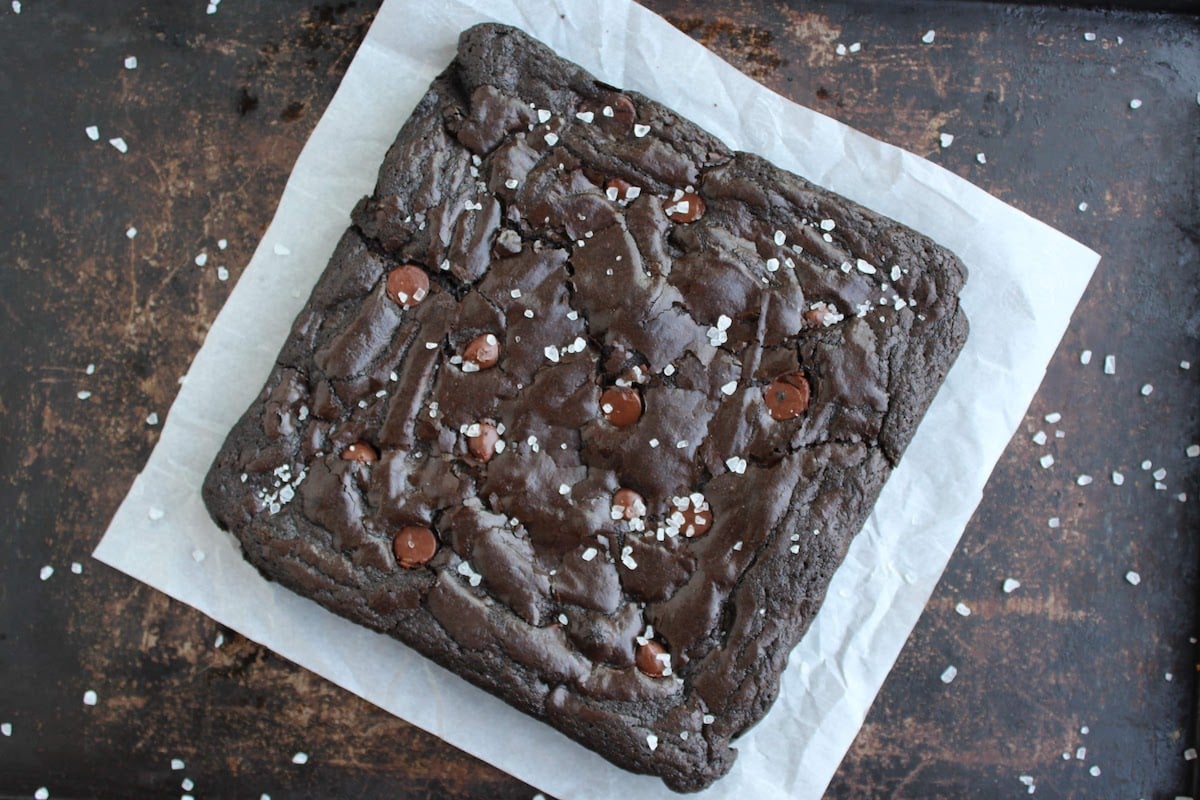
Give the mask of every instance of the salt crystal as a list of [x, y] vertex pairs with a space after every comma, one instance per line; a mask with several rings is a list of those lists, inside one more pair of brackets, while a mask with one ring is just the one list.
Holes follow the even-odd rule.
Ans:
[[827, 232], [831, 231], [835, 229], [836, 225], [835, 221], [832, 219], [823, 219], [820, 223], [821, 230]]
[[658, 745], [658, 737], [654, 734], [647, 734], [646, 739], [648, 747], [652, 751], [656, 750]]
[[195, 785], [193, 781], [189, 778], [185, 778], [181, 783], [181, 788], [185, 791], [191, 791]]
[[1187, 457], [1191, 458], [1200, 457], [1200, 444], [1191, 444], [1186, 448], [1185, 453]]
[[13, 728], [11, 723], [6, 722], [4, 723], [0, 723], [0, 734], [6, 737], [11, 737]]
[[1080, 354], [1079, 359], [1080, 364], [1085, 365], [1090, 364], [1092, 357], [1092, 351], [1084, 349]]
[[1138, 572], [1130, 570], [1125, 574], [1125, 578], [1131, 585], [1136, 586], [1141, 583], [1141, 578]]
[[987, 162], [986, 154], [984, 152], [980, 152], [976, 154], [976, 159], [979, 164], [986, 164]]
[[943, 672], [940, 677], [941, 681], [946, 684], [951, 683], [956, 678], [958, 670], [954, 665], [949, 665]]
[[1077, 207], [1079, 212], [1086, 212], [1089, 206], [1086, 201], [1081, 201]]
[[122, 137], [117, 137], [109, 140], [109, 144], [122, 153], [126, 153], [128, 150], [128, 145]]
[[275, 243], [273, 247], [273, 252], [279, 256], [288, 256], [291, 252], [289, 247], [281, 243]]
[[1061, 521], [1059, 517], [1053, 517], [1048, 519], [1048, 526], [1051, 528], [1059, 528], [1061, 525]]
[[1086, 758], [1087, 748], [1082, 746], [1076, 749], [1075, 756], [1076, 760], [1082, 760]]
[[537, 114], [538, 122], [543, 124], [547, 122], [552, 118], [552, 114], [549, 110], [545, 109], [538, 109]]
[[1142, 100], [1135, 98], [1130, 100], [1129, 107], [1134, 110], [1139, 109], [1142, 105]]
[[1152, 462], [1148, 459], [1143, 461], [1142, 461], [1140, 466], [1143, 471], [1149, 471], [1153, 466]]
[[778, 230], [774, 232], [773, 242], [778, 246], [783, 246], [786, 240], [786, 237], [783, 231]]
[[941, 148], [949, 148], [956, 137], [952, 134], [943, 132], [939, 134], [939, 140]]
[[228, 245], [228, 241], [225, 239], [221, 239], [217, 241], [217, 245], [220, 250], [225, 250]]
[[95, 706], [99, 700], [96, 692], [92, 690], [88, 690], [84, 693], [83, 700], [84, 705]]
[[[45, 787], [40, 787], [35, 791], [34, 796], [35, 800], [48, 800], [50, 796], [49, 790]], [[19, 9], [20, 3], [14, 0], [14, 10]]]
[[1032, 441], [1036, 444], [1040, 446], [1046, 444], [1047, 440], [1047, 434], [1043, 431], [1039, 430], [1031, 437]]
[[1089, 772], [1093, 777], [1097, 777], [1101, 775], [1101, 771], [1100, 766], [1094, 765], [1089, 768]]
[[1111, 474], [1111, 479], [1113, 484], [1117, 486], [1123, 485], [1125, 479], [1122, 473], [1114, 470]]
[[1018, 580], [1011, 578], [1006, 578], [1001, 586], [1005, 594], [1011, 593], [1021, 586], [1021, 584]]
[[1184, 751], [1184, 756], [1185, 760], [1190, 761], [1196, 760], [1198, 754], [1196, 748], [1189, 748]]
[[585, 123], [592, 123], [594, 119], [594, 112], [590, 111], [586, 111], [582, 112], [576, 112], [576, 118]]
[[737, 388], [737, 380], [731, 381], [722, 386], [721, 389], [722, 393], [728, 396], [733, 394]]
[[79, 400], [87, 400], [92, 396], [92, 392], [87, 390], [80, 390], [76, 395]]
[[642, 124], [635, 124], [633, 130], [635, 137], [641, 138], [647, 135], [650, 131], [650, 126]]
[[85, 128], [85, 134], [93, 141], [98, 141], [100, 137], [98, 126], [92, 125]]
[[593, 560], [598, 553], [597, 549], [593, 547], [588, 547], [582, 552], [581, 557], [584, 561], [589, 562]]
[[1148, 383], [1141, 386], [1140, 392], [1142, 396], [1149, 396], [1153, 391], [1153, 386]]
[[1179, 361], [1179, 367], [1184, 370], [1190, 370], [1191, 362], [1186, 360]]
[[847, 50], [845, 44], [840, 43], [836, 45], [835, 51], [837, 55], [842, 56], [846, 55]]
[[959, 602], [955, 607], [955, 612], [964, 617], [967, 617], [971, 615], [971, 609], [964, 602]]
[[862, 47], [861, 42], [856, 42], [851, 44], [848, 49], [850, 53], [856, 53], [860, 51]]
[[223, 282], [228, 280], [229, 276], [229, 272], [227, 268], [223, 265], [217, 267], [216, 273], [219, 280]]
[[1090, 42], [1096, 41], [1097, 35], [1093, 32], [1085, 32], [1083, 35], [1084, 40]]
[[1050, 454], [1044, 454], [1039, 460], [1039, 462], [1044, 469], [1047, 469], [1054, 464], [1054, 457]]
[[1104, 373], [1108, 375], [1114, 375], [1116, 372], [1116, 359], [1115, 355], [1106, 355], [1104, 362]]
[[131, 70], [136, 69], [138, 65], [138, 61], [136, 56], [129, 56], [124, 59], [124, 64], [125, 68]]
[[1167, 470], [1164, 468], [1160, 468], [1152, 473], [1152, 476], [1155, 480], [1160, 481], [1164, 480], [1167, 475]]
[[935, 40], [936, 34], [935, 30], [931, 30], [927, 31], [921, 38], [921, 41], [926, 44], [932, 44]]
[[1089, 475], [1085, 474], [1082, 474], [1077, 477], [1076, 481], [1077, 485], [1082, 486], [1087, 486], [1093, 482], [1093, 478]]
[[1057, 412], [1053, 412], [1044, 416], [1044, 418], [1047, 423], [1054, 424], [1058, 423], [1062, 418], [1061, 413]]
[[138, 231], [136, 227], [130, 227], [126, 230], [125, 234], [130, 240], [134, 239], [137, 235]]
[[42, 567], [39, 573], [39, 576], [42, 581], [46, 581], [53, 575], [54, 571], [53, 567], [47, 565]]
[[83, 565], [79, 562], [72, 562], [70, 566], [71, 572], [77, 575], [82, 574], [83, 570]]
[[165, 513], [161, 508], [152, 506], [148, 510], [147, 515], [150, 520], [155, 521], [162, 519]]
[[553, 147], [558, 143], [559, 137], [553, 132], [547, 132], [544, 137], [545, 143], [549, 146]]
[[293, 755], [292, 759], [292, 763], [300, 765], [306, 764], [308, 760], [308, 755], [303, 752], [298, 752]]

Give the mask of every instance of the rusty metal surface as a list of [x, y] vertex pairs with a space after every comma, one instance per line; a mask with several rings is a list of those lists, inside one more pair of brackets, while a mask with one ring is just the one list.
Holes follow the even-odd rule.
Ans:
[[[956, 554], [828, 792], [829, 797], [1017, 797], [1031, 775], [1039, 797], [1172, 797], [1193, 792], [1194, 710], [1200, 517], [1200, 462], [1183, 451], [1200, 437], [1200, 214], [1197, 210], [1200, 61], [1196, 18], [948, 2], [871, 3], [654, 0], [647, 5], [760, 81], [801, 103], [932, 159], [1100, 251], [1104, 259]], [[289, 0], [229, 0], [207, 15], [204, 2], [25, 0], [20, 15], [0, 8], [0, 178], [0, 500], [4, 549], [0, 564], [0, 724], [0, 796], [27, 797], [43, 785], [56, 797], [176, 797], [186, 776], [198, 796], [530, 798], [534, 791], [87, 557], [154, 444], [177, 385], [269, 220], [291, 166], [371, 22], [378, 0], [328, 5]], [[1142, 460], [1168, 471], [1161, 491]], [[1106, 354], [1117, 355], [1116, 376], [1100, 369]], [[839, 57], [835, 45], [857, 43], [862, 49]], [[949, 664], [959, 671], [950, 685], [938, 679]], [[1007, 576], [1023, 584], [1009, 595], [1000, 588]], [[124, 155], [107, 143], [119, 135], [129, 144]], [[950, 148], [939, 147], [940, 132], [956, 134]]]

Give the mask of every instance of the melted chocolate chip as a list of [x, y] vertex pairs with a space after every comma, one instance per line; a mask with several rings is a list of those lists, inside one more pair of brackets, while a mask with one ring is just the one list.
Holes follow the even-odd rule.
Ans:
[[408, 526], [401, 529], [393, 539], [393, 552], [399, 564], [403, 567], [411, 569], [420, 567], [429, 562], [437, 552], [438, 542], [436, 535], [428, 528], [416, 526]]
[[605, 419], [617, 427], [626, 427], [635, 423], [641, 417], [643, 410], [643, 401], [636, 389], [625, 387], [611, 387], [603, 392], [600, 399], [600, 407]]
[[701, 218], [706, 209], [703, 199], [697, 194], [693, 192], [683, 192], [681, 196], [676, 199], [672, 198], [664, 202], [664, 211], [670, 220], [677, 223], [691, 223]]
[[354, 461], [365, 464], [375, 463], [378, 459], [378, 454], [374, 447], [368, 443], [360, 441], [351, 444], [342, 451], [341, 456], [341, 460]]
[[[463, 370], [468, 372], [491, 368], [498, 363], [501, 351], [501, 347], [498, 339], [494, 334], [488, 333], [476, 337], [469, 342], [463, 352]], [[474, 369], [467, 366], [472, 365]]]
[[809, 405], [811, 391], [807, 380], [802, 373], [797, 372], [779, 377], [768, 386], [764, 393], [765, 403], [772, 418], [778, 421], [786, 421], [800, 416], [806, 411]]
[[626, 202], [637, 198], [641, 192], [640, 188], [620, 178], [615, 177], [608, 180], [605, 185], [607, 198], [615, 202]]
[[680, 531], [685, 537], [690, 538], [704, 535], [712, 525], [713, 518], [711, 510], [707, 509], [699, 510], [689, 504], [689, 507], [679, 512], [684, 519], [680, 527]]
[[482, 462], [487, 463], [494, 456], [496, 449], [496, 445], [500, 437], [496, 426], [490, 422], [484, 421], [477, 424], [478, 433], [467, 436], [467, 447], [472, 456]]
[[430, 285], [428, 276], [424, 270], [414, 264], [406, 264], [391, 270], [388, 274], [386, 282], [386, 292], [389, 298], [398, 304], [406, 308], [414, 306], [421, 302], [428, 294]]
[[612, 513], [614, 518], [628, 520], [644, 517], [647, 511], [644, 498], [634, 490], [626, 488], [622, 488], [613, 494], [612, 505]]
[[656, 678], [663, 677], [666, 673], [669, 663], [669, 658], [659, 658], [667, 655], [667, 650], [663, 645], [654, 640], [648, 640], [645, 644], [639, 645], [635, 655], [635, 662], [638, 669], [648, 676]]

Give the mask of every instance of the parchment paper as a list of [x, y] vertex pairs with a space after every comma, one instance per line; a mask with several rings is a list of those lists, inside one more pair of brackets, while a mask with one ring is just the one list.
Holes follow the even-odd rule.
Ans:
[[637, 89], [701, 124], [735, 148], [749, 150], [920, 230], [957, 252], [971, 272], [963, 300], [971, 325], [970, 339], [862, 533], [856, 538], [810, 631], [791, 657], [778, 701], [764, 720], [740, 740], [736, 767], [703, 798], [812, 798], [821, 796], [939, 578], [982, 493], [986, 479], [1026, 411], [1099, 256], [941, 168], [783, 99], [741, 74], [656, 16], [626, 0], [442, 0], [387, 0], [332, 101], [296, 164], [272, 224], [209, 334], [165, 423], [161, 440], [112, 521], [94, 556], [208, 614], [212, 618], [464, 750], [560, 798], [675, 798], [657, 779], [625, 773], [559, 734], [439, 668], [391, 639], [362, 629], [265, 580], [244, 562], [233, 539], [212, 524], [198, 495], [203, 476], [228, 431], [261, 387], [287, 332], [345, 227], [353, 204], [370, 190], [387, 147], [431, 80], [453, 57], [458, 32], [476, 22], [491, 20], [517, 25], [611, 84]]

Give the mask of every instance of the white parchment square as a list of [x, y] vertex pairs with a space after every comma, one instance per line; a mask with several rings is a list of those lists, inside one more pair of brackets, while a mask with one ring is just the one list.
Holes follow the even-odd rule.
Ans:
[[[627, 0], [452, 0], [436, 3], [386, 0], [330, 105], [297, 161], [271, 226], [207, 337], [169, 414], [158, 445], [110, 524], [95, 556], [493, 765], [560, 798], [676, 798], [656, 779], [626, 773], [558, 733], [455, 677], [391, 639], [365, 630], [263, 579], [243, 559], [234, 540], [211, 523], [199, 496], [202, 479], [229, 429], [258, 392], [297, 314], [346, 226], [355, 201], [371, 191], [382, 156], [427, 86], [452, 58], [460, 30], [480, 21], [517, 25], [611, 84], [640, 90], [707, 128], [734, 148], [749, 150], [927, 234], [958, 253], [971, 272], [962, 300], [971, 324], [971, 338], [832, 583], [827, 601], [789, 662], [779, 699], [765, 719], [738, 741], [740, 756], [731, 774], [698, 797], [813, 798], [821, 796], [930, 595], [980, 498], [985, 482], [1020, 421], [1099, 259], [1095, 253], [936, 165], [789, 102], [736, 71], [660, 18]], [[166, 510], [161, 519], [151, 519], [150, 508]]]

